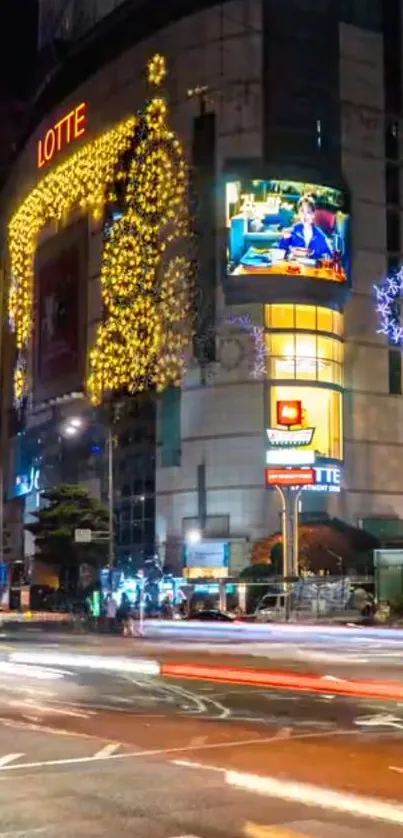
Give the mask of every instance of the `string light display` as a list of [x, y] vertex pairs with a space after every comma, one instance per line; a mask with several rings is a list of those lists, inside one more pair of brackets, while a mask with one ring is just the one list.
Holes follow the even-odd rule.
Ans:
[[26, 393], [28, 385], [25, 372], [27, 356], [29, 354], [33, 322], [34, 273], [34, 259], [39, 234], [46, 225], [53, 222], [61, 223], [66, 219], [73, 208], [79, 206], [82, 210], [90, 213], [94, 219], [101, 219], [106, 199], [108, 186], [112, 184], [116, 165], [120, 157], [129, 147], [133, 137], [137, 121], [133, 116], [126, 120], [81, 149], [43, 178], [22, 203], [9, 223], [9, 247], [12, 278], [9, 299], [9, 319], [14, 329], [19, 358], [15, 375], [15, 397], [19, 398]]
[[403, 346], [403, 326], [401, 325], [400, 310], [400, 306], [403, 295], [403, 268], [401, 268], [393, 274], [385, 278], [381, 283], [374, 285], [376, 304], [376, 312], [378, 316], [379, 327], [376, 333], [386, 335], [391, 343], [397, 346]]
[[160, 54], [155, 54], [150, 60], [147, 67], [148, 73], [148, 79], [149, 83], [157, 86], [161, 85], [164, 80], [167, 73], [167, 70], [165, 58]]
[[265, 337], [265, 333], [263, 327], [254, 325], [251, 316], [249, 314], [236, 316], [231, 314], [227, 319], [227, 322], [237, 326], [253, 339], [254, 349], [253, 365], [251, 371], [251, 377], [256, 379], [265, 378], [267, 366], [266, 361], [267, 355]]
[[[96, 220], [102, 218], [107, 208], [119, 203], [121, 210], [105, 228], [101, 270], [101, 286], [104, 316], [89, 354], [88, 396], [93, 404], [99, 404], [105, 396], [122, 390], [132, 393], [152, 386], [161, 391], [165, 386], [180, 384], [184, 373], [184, 356], [191, 339], [190, 317], [193, 262], [183, 254], [184, 239], [189, 238], [188, 191], [187, 167], [180, 142], [167, 124], [168, 108], [165, 99], [158, 97], [151, 100], [140, 117], [131, 117], [84, 147], [42, 179], [17, 210], [9, 225], [9, 246], [12, 277], [9, 299], [9, 318], [14, 330], [19, 354], [14, 379], [15, 398], [21, 400], [28, 390], [27, 370], [32, 333], [34, 286], [34, 257], [40, 232], [49, 222], [64, 223], [74, 207], [78, 207]], [[164, 56], [155, 55], [147, 65], [149, 83], [159, 86], [167, 75]]]
[[[130, 394], [150, 388], [160, 391], [171, 385], [181, 385], [185, 369], [185, 355], [191, 339], [191, 310], [193, 267], [191, 259], [179, 252], [190, 235], [187, 168], [180, 142], [167, 124], [168, 108], [164, 98], [154, 98], [149, 102], [140, 120], [129, 162], [117, 172], [122, 210], [119, 218], [106, 228], [101, 271], [101, 287], [105, 315], [89, 357], [88, 394], [94, 406], [111, 394], [124, 391]], [[165, 66], [157, 55], [148, 65], [149, 80], [161, 80], [165, 74]]]

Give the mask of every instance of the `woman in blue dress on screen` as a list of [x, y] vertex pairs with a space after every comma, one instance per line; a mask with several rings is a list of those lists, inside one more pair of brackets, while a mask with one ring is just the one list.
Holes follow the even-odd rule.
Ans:
[[301, 251], [305, 251], [306, 256], [316, 261], [324, 259], [331, 259], [333, 255], [331, 247], [327, 238], [321, 228], [314, 223], [315, 211], [315, 203], [312, 197], [306, 195], [299, 200], [298, 209], [299, 221], [288, 231], [284, 231], [282, 238], [278, 243], [277, 248], [286, 250], [286, 255], [292, 255], [294, 248], [297, 252], [296, 255], [302, 255]]

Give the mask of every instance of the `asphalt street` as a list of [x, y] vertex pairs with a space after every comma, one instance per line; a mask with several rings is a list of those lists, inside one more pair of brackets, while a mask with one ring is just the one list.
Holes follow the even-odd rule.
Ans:
[[[0, 650], [0, 838], [29, 836], [109, 836], [113, 834], [175, 838], [233, 838], [238, 835], [253, 838], [389, 838], [403, 834], [403, 704], [369, 700], [343, 699], [332, 694], [330, 681], [328, 694], [320, 696], [194, 681], [182, 681], [125, 672], [98, 671], [63, 663], [65, 651], [84, 654], [85, 645], [49, 637], [41, 642], [4, 641]], [[60, 650], [60, 665], [19, 664], [11, 661], [13, 650]]]

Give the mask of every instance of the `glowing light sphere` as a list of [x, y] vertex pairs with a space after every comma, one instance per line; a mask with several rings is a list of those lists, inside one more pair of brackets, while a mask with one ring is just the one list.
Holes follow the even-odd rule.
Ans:
[[383, 334], [388, 337], [390, 343], [402, 347], [403, 345], [403, 327], [401, 323], [400, 312], [400, 304], [403, 297], [403, 267], [394, 273], [388, 276], [378, 284], [374, 285], [376, 308], [379, 326], [377, 330], [377, 334]]

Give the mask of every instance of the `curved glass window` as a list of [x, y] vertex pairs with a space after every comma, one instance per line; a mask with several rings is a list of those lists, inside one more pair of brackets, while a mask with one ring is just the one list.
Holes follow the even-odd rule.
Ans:
[[302, 427], [314, 429], [313, 437], [309, 448], [314, 450], [318, 457], [330, 458], [339, 460], [343, 460], [342, 392], [318, 386], [279, 385], [270, 387], [270, 405], [271, 427], [277, 427], [277, 401], [302, 401]]
[[273, 380], [283, 380], [288, 379], [325, 382], [331, 384], [342, 386], [343, 380], [343, 344], [339, 339], [319, 334], [300, 332], [285, 332], [266, 333], [267, 369], [268, 377]]
[[265, 306], [265, 324], [267, 329], [288, 329], [292, 330], [297, 329], [315, 331], [326, 332], [336, 335], [341, 338], [343, 337], [343, 317], [341, 313], [329, 308], [318, 306], [291, 304], [275, 304]]

